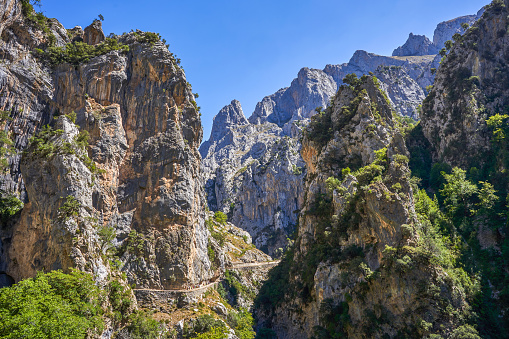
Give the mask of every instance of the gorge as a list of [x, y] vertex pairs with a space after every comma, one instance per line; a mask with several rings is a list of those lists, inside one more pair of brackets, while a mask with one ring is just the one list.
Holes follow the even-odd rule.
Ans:
[[405, 44], [395, 49], [391, 57], [358, 50], [347, 63], [318, 69], [302, 68], [289, 86], [263, 98], [248, 119], [235, 99], [215, 116], [209, 140], [204, 141], [200, 109], [181, 64], [158, 33], [136, 30], [120, 35], [104, 35], [100, 18], [85, 28], [68, 28], [34, 9], [34, 0], [0, 0], [0, 155], [1, 179], [0, 224], [0, 338], [15, 338], [504, 338], [509, 337], [509, 241], [507, 235], [509, 182], [506, 171], [508, 166], [509, 100], [509, 0], [495, 0], [475, 14], [438, 24], [433, 39], [411, 33]]

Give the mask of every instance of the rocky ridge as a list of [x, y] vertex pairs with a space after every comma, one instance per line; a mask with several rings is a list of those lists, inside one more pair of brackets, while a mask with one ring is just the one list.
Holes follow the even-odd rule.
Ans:
[[[111, 247], [128, 281], [142, 287], [171, 288], [208, 280], [212, 276], [211, 265], [206, 252], [208, 235], [204, 222], [203, 192], [199, 179], [200, 156], [197, 149], [202, 137], [200, 118], [194, 103], [194, 97], [182, 70], [164, 44], [148, 33], [134, 32], [108, 40], [103, 35], [99, 21], [84, 30], [77, 28], [67, 31], [54, 18], [35, 23], [23, 13], [20, 1], [1, 2], [5, 9], [0, 29], [2, 62], [0, 68], [2, 88], [0, 107], [11, 116], [4, 128], [14, 140], [15, 154], [8, 159], [10, 172], [3, 177], [3, 189], [24, 198], [25, 205], [18, 219], [1, 231], [1, 269], [16, 281], [35, 275], [35, 271], [76, 267], [95, 274], [97, 280], [106, 279], [112, 268], [106, 249]], [[51, 48], [63, 58], [65, 49], [73, 41], [95, 47], [114, 46], [101, 55], [64, 62], [56, 61], [43, 52]], [[112, 239], [104, 240], [101, 235], [106, 229], [113, 233]]]
[[[392, 106], [399, 114], [419, 119], [418, 109], [434, 79], [434, 72], [439, 66], [441, 56], [437, 55], [438, 49], [432, 49], [433, 43], [426, 39], [431, 55], [421, 55], [401, 48], [403, 56], [381, 56], [363, 51], [356, 51], [349, 62], [341, 65], [327, 65], [323, 70], [304, 68], [299, 71], [297, 78], [293, 80], [290, 86], [262, 99], [257, 105], [252, 115], [247, 120], [238, 101], [234, 101], [220, 111], [214, 120], [211, 136], [200, 148], [208, 205], [211, 210], [220, 210], [228, 214], [234, 224], [250, 232], [257, 246], [273, 256], [286, 247], [287, 239], [297, 224], [297, 212], [302, 206], [303, 179], [305, 175], [305, 164], [299, 153], [301, 146], [300, 140], [302, 128], [316, 112], [316, 107], [327, 107], [330, 100], [342, 84], [346, 75], [353, 73], [359, 76], [372, 72], [379, 80], [381, 88], [385, 91]], [[470, 16], [451, 21], [446, 25], [440, 24], [436, 32], [437, 38], [447, 36], [449, 40], [465, 20], [472, 22], [477, 16]], [[411, 43], [417, 49], [421, 48], [415, 43]]]
[[[276, 124], [251, 124], [245, 119], [239, 101], [232, 101], [232, 103], [221, 110], [214, 120], [211, 139], [203, 143], [200, 149], [203, 158], [202, 165], [208, 204], [212, 210], [220, 210], [227, 214], [231, 222], [251, 234], [257, 247], [272, 255], [280, 255], [286, 246], [286, 239], [293, 230], [297, 220], [297, 211], [301, 203], [301, 184], [304, 174], [304, 163], [299, 158], [300, 147], [294, 138], [287, 137]], [[242, 124], [223, 124], [224, 121], [242, 121]], [[303, 127], [294, 126], [295, 134]]]
[[395, 49], [392, 55], [395, 56], [413, 56], [434, 55], [438, 54], [441, 49], [444, 48], [445, 42], [452, 39], [453, 35], [457, 33], [462, 34], [466, 31], [465, 30], [462, 25], [466, 24], [470, 26], [476, 22], [481, 16], [484, 10], [483, 8], [475, 15], [469, 15], [460, 17], [450, 20], [438, 24], [434, 32], [433, 41], [430, 41], [425, 35], [414, 35], [413, 33], [409, 33], [409, 37], [405, 44]]
[[423, 104], [422, 125], [423, 133], [433, 146], [435, 161], [444, 161], [452, 165], [459, 165], [466, 166], [475, 162], [479, 164], [483, 154], [487, 153], [491, 147], [488, 130], [485, 121], [491, 116], [502, 111], [507, 105], [507, 78], [504, 71], [507, 67], [508, 58], [503, 47], [507, 42], [505, 31], [506, 18], [501, 18], [506, 9], [495, 10], [496, 6], [491, 6], [488, 12], [484, 13], [482, 19], [472, 26], [453, 47], [443, 62], [436, 79], [434, 87]]
[[[422, 239], [430, 236], [427, 222], [416, 214], [416, 203], [421, 197], [416, 195], [416, 187], [410, 181], [410, 173], [407, 163], [409, 155], [400, 131], [400, 122], [393, 116], [391, 107], [375, 78], [365, 76], [359, 81], [350, 81], [350, 85], [341, 87], [329, 108], [323, 113], [314, 117], [304, 138], [302, 153], [308, 169], [304, 204], [300, 215], [298, 233], [293, 250], [288, 253], [261, 291], [256, 304], [259, 326], [271, 328], [279, 338], [300, 338], [331, 336], [339, 333], [348, 337], [424, 337], [433, 334], [450, 334], [462, 324], [462, 313], [470, 310], [468, 286], [451, 280], [452, 272], [458, 269], [443, 261], [430, 259], [437, 255], [436, 249]], [[450, 315], [447, 310], [450, 306], [458, 311], [458, 315]], [[441, 300], [437, 305], [429, 300]]]

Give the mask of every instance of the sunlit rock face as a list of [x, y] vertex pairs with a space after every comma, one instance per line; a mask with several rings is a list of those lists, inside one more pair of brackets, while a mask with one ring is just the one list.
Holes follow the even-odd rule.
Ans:
[[[200, 157], [198, 149], [202, 139], [202, 128], [194, 97], [183, 71], [162, 42], [142, 43], [143, 32], [134, 32], [117, 37], [118, 42], [129, 47], [128, 51], [115, 50], [75, 65], [65, 64], [50, 65], [30, 51], [47, 46], [49, 36], [24, 19], [19, 1], [1, 2], [3, 8], [0, 26], [2, 62], [0, 66], [0, 107], [11, 112], [12, 121], [7, 122], [6, 128], [13, 137], [17, 153], [9, 158], [10, 172], [3, 176], [2, 188], [18, 194], [25, 200], [25, 206], [15, 223], [2, 230], [2, 269], [17, 281], [34, 275], [36, 271], [74, 267], [91, 272], [101, 281], [112, 267], [104, 258], [105, 245], [101, 243], [100, 229], [113, 228], [115, 233], [111, 245], [116, 247], [121, 269], [126, 273], [128, 281], [141, 288], [174, 288], [207, 280], [212, 276], [207, 251], [208, 234], [204, 222], [205, 201], [200, 179]], [[55, 46], [62, 46], [76, 39], [92, 45], [100, 44], [105, 38], [99, 21], [84, 29], [78, 27], [68, 32], [52, 18], [51, 32], [56, 38]], [[27, 141], [49, 123], [57, 132], [47, 142], [58, 146], [52, 154], [41, 155], [40, 150]], [[85, 131], [90, 135], [84, 148], [75, 145], [76, 137]], [[73, 203], [74, 212], [67, 218], [61, 217], [69, 198]], [[75, 123], [70, 120], [71, 112], [77, 113]]]

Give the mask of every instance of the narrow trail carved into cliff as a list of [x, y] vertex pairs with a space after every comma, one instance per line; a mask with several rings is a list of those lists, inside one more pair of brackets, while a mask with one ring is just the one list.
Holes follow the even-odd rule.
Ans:
[[[133, 289], [133, 291], [141, 291], [164, 292], [185, 293], [196, 292], [201, 290], [205, 290], [218, 284], [223, 279], [219, 279], [221, 280], [214, 281], [206, 285], [188, 289], [151, 289], [145, 288], [137, 289]], [[281, 260], [277, 260], [273, 261], [265, 262], [248, 263], [234, 264], [226, 269], [241, 269], [257, 267], [271, 266], [275, 266], [279, 264]]]
[[258, 267], [276, 265], [280, 263], [281, 260], [277, 260], [273, 261], [264, 262], [248, 263], [243, 263], [235, 264], [230, 267], [226, 268], [229, 269], [236, 269], [243, 268]]

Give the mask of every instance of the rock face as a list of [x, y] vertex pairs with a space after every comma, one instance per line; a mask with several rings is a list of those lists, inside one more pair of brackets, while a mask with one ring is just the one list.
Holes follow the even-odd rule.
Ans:
[[451, 20], [440, 23], [437, 27], [434, 32], [433, 41], [434, 45], [439, 49], [443, 48], [446, 41], [451, 39], [454, 34], [457, 33], [463, 34], [465, 31], [461, 25], [465, 23], [471, 25], [480, 18], [484, 11], [482, 8], [476, 15], [470, 15], [464, 16]]
[[[77, 65], [61, 64], [50, 67], [29, 52], [35, 48], [46, 48], [49, 36], [22, 15], [20, 1], [1, 2], [5, 8], [0, 26], [2, 62], [0, 66], [1, 108], [8, 111], [13, 119], [5, 128], [13, 137], [17, 154], [9, 159], [11, 172], [3, 178], [2, 187], [12, 192], [20, 192], [26, 203], [19, 219], [12, 227], [2, 228], [1, 240], [4, 254], [1, 259], [5, 272], [17, 281], [34, 275], [36, 271], [74, 267], [95, 273], [98, 279], [105, 277], [112, 268], [104, 256], [108, 247], [115, 247], [116, 256], [129, 281], [139, 287], [163, 289], [198, 283], [212, 276], [207, 251], [208, 232], [203, 223], [204, 198], [200, 180], [200, 157], [198, 149], [203, 135], [199, 115], [193, 103], [194, 98], [183, 71], [162, 42], [142, 43], [143, 32], [130, 33], [117, 38], [119, 43], [129, 46], [129, 52], [114, 50]], [[50, 122], [54, 129], [42, 143], [57, 150], [41, 156], [41, 147], [27, 141]], [[84, 41], [92, 45], [99, 43], [105, 38], [98, 21], [84, 31]], [[56, 37], [56, 46], [71, 42], [62, 26], [52, 19], [51, 31]], [[72, 116], [71, 112], [76, 112], [76, 126], [67, 118], [61, 117], [53, 124], [53, 117], [60, 113]], [[77, 140], [78, 130], [89, 132], [89, 143]], [[104, 229], [114, 229], [113, 239], [104, 241]]]
[[[286, 239], [293, 230], [297, 221], [297, 211], [302, 201], [302, 181], [304, 174], [304, 164], [299, 155], [299, 145], [294, 138], [284, 135], [283, 130], [274, 123], [252, 124], [245, 119], [239, 102], [234, 100], [215, 117], [210, 140], [202, 144], [200, 149], [203, 159], [202, 163], [205, 187], [209, 207], [213, 210], [219, 210], [227, 213], [232, 223], [248, 231], [253, 238], [256, 245], [271, 255], [279, 255], [286, 246]], [[300, 126], [294, 126], [295, 133], [299, 133]]]
[[446, 41], [451, 40], [455, 33], [463, 34], [466, 30], [461, 26], [466, 23], [470, 26], [476, 22], [481, 16], [484, 10], [482, 9], [475, 15], [471, 15], [459, 17], [448, 21], [439, 23], [434, 31], [433, 42], [423, 35], [415, 35], [411, 32], [405, 44], [399, 47], [393, 51], [393, 56], [413, 56], [436, 55], [444, 46]]
[[408, 39], [405, 44], [401, 46], [394, 50], [392, 56], [413, 56], [434, 55], [438, 54], [438, 47], [425, 36], [423, 35], [415, 35], [411, 32]]
[[280, 128], [290, 121], [306, 119], [311, 117], [315, 112], [315, 108], [320, 106], [327, 107], [329, 98], [337, 91], [337, 85], [332, 77], [320, 70], [314, 69], [304, 68], [299, 71], [297, 78], [293, 80], [289, 88], [281, 90], [270, 96], [266, 97], [258, 103], [253, 114], [248, 120], [253, 124], [261, 124], [267, 122], [276, 123]]
[[[258, 326], [272, 328], [280, 338], [307, 338], [341, 334], [347, 337], [425, 337], [431, 334], [447, 334], [462, 323], [461, 316], [448, 316], [447, 306], [462, 310], [468, 308], [463, 285], [451, 282], [449, 275], [453, 268], [431, 260], [423, 254], [433, 250], [421, 241], [427, 225], [416, 217], [414, 189], [410, 183], [405, 142], [396, 127], [391, 108], [376, 79], [364, 76], [358, 85], [341, 87], [326, 112], [312, 119], [309, 133], [305, 136], [301, 153], [307, 164], [306, 198], [299, 219], [298, 234], [294, 249], [288, 254], [261, 291], [257, 305]], [[442, 304], [436, 308], [430, 300], [441, 300]]]
[[102, 29], [102, 25], [101, 21], [97, 20], [94, 20], [94, 21], [91, 25], [86, 27], [83, 34], [83, 42], [84, 42], [90, 45], [96, 45], [100, 43], [105, 40], [105, 36]]
[[[287, 237], [297, 222], [296, 211], [301, 208], [303, 187], [304, 163], [300, 155], [295, 155], [300, 149], [301, 126], [306, 125], [317, 107], [327, 107], [346, 75], [354, 73], [359, 76], [373, 72], [380, 81], [380, 86], [386, 93], [392, 106], [399, 114], [419, 119], [418, 107], [426, 97], [427, 87], [433, 84], [434, 76], [431, 69], [437, 69], [441, 58], [437, 53], [438, 47], [424, 37], [411, 34], [409, 42], [399, 49], [398, 56], [381, 56], [363, 51], [356, 51], [348, 63], [337, 65], [327, 65], [323, 70], [303, 68], [288, 88], [284, 88], [262, 99], [247, 122], [238, 102], [233, 102], [221, 110], [215, 118], [210, 139], [201, 146], [200, 151], [203, 158], [203, 170], [210, 209], [223, 211], [229, 214], [233, 223], [249, 231], [257, 245], [273, 255], [285, 245]], [[452, 24], [441, 30], [441, 35], [450, 39], [462, 22], [461, 17], [457, 24]], [[277, 155], [281, 152], [280, 144], [288, 144], [289, 153]], [[270, 170], [266, 170], [264, 162], [270, 164]]]
[[483, 155], [490, 150], [489, 134], [485, 121], [508, 104], [507, 76], [505, 70], [509, 60], [502, 46], [508, 42], [507, 36], [502, 34], [508, 19], [502, 15], [507, 11], [496, 6], [491, 6], [483, 15], [464, 35], [460, 43], [456, 43], [443, 63], [437, 75], [434, 88], [423, 104], [422, 128], [425, 136], [433, 146], [435, 161], [442, 161], [459, 166], [465, 166], [483, 162]]
[[[404, 71], [402, 67], [394, 66], [390, 67], [386, 66], [381, 66], [373, 73], [380, 81], [380, 88], [386, 92], [392, 106], [395, 110], [405, 116], [411, 117], [417, 120], [420, 115], [417, 108], [422, 102], [426, 96], [426, 92]], [[434, 63], [439, 59], [435, 58]]]

